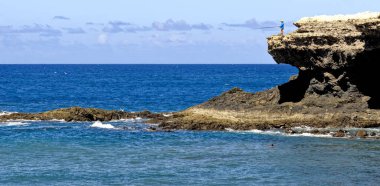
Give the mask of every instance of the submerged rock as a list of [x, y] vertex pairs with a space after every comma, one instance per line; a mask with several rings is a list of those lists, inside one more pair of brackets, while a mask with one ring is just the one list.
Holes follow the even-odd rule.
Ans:
[[[324, 17], [304, 18], [294, 24], [298, 27], [296, 31], [284, 36], [273, 36], [268, 39], [268, 51], [273, 57], [277, 63], [291, 64], [299, 69], [299, 74], [291, 78], [289, 82], [279, 86], [263, 92], [249, 93], [237, 88], [231, 90], [204, 103], [175, 114], [162, 122], [161, 127], [172, 129], [205, 130], [222, 130], [227, 127], [236, 130], [262, 129], [275, 128], [290, 128], [298, 126], [309, 126], [317, 128], [331, 127], [336, 128], [352, 127], [363, 128], [380, 126], [380, 91], [375, 84], [380, 67], [380, 13], [371, 13], [347, 16], [333, 17]], [[340, 132], [336, 135], [344, 135]]]

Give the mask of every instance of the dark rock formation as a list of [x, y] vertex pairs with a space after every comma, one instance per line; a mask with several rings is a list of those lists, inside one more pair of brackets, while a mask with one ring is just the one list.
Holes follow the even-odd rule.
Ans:
[[204, 103], [190, 108], [175, 115], [162, 123], [161, 127], [173, 129], [208, 130], [223, 130], [227, 128], [242, 130], [280, 128], [290, 128], [298, 126], [308, 126], [320, 128], [327, 127], [341, 128], [348, 127], [356, 127], [363, 128], [380, 126], [380, 93], [376, 83], [378, 79], [376, 72], [380, 69], [380, 14], [374, 14], [368, 15], [362, 14], [357, 16], [317, 18], [306, 18], [294, 23], [299, 29], [285, 36], [273, 36], [268, 39], [268, 50], [277, 63], [284, 63], [292, 65], [299, 69], [299, 76], [292, 77], [289, 82], [264, 92], [248, 93], [236, 88], [227, 92]]
[[164, 119], [164, 116], [161, 114], [157, 114], [146, 111], [133, 113], [129, 112], [110, 110], [104, 110], [100, 109], [90, 108], [70, 107], [72, 108], [66, 108], [60, 109], [39, 113], [15, 113], [8, 115], [0, 116], [0, 121], [13, 120], [64, 120], [69, 122], [72, 121], [105, 121], [125, 119], [136, 118], [138, 117], [155, 120], [156, 121], [160, 121]]
[[346, 132], [342, 130], [340, 130], [336, 132], [333, 134], [333, 137], [340, 137], [338, 138], [345, 137], [346, 136]]

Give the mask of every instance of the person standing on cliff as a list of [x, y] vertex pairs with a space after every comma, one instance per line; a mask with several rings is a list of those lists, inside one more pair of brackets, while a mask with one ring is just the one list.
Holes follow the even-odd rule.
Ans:
[[281, 32], [281, 36], [284, 36], [284, 29], [285, 25], [284, 24], [284, 20], [281, 20], [281, 25], [280, 26]]

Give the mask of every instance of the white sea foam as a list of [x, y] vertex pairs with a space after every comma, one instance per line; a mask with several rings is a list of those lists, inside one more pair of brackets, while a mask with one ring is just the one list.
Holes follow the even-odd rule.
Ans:
[[94, 122], [91, 126], [91, 127], [98, 128], [111, 129], [115, 129], [115, 127], [113, 125], [109, 124], [103, 124], [102, 122], [98, 121]]
[[12, 121], [8, 122], [4, 122], [0, 123], [0, 126], [23, 126], [28, 125], [31, 123], [16, 121]]
[[266, 130], [268, 131], [254, 129], [252, 130], [250, 130], [246, 132], [261, 134], [265, 134], [276, 135], [280, 135], [285, 133], [278, 131]]
[[311, 131], [316, 129], [318, 128], [314, 128], [307, 126], [303, 126], [301, 127], [294, 127], [291, 129], [302, 131]]
[[226, 131], [230, 132], [247, 133], [263, 134], [270, 135], [278, 135], [289, 136], [298, 137], [302, 136], [307, 137], [313, 137], [328, 138], [332, 138], [332, 135], [330, 134], [313, 134], [305, 132], [306, 133], [292, 134], [288, 134], [284, 132], [275, 130], [258, 130], [256, 129], [244, 131], [240, 131], [229, 128], [225, 128]]
[[379, 12], [372, 12], [366, 11], [368, 12], [363, 12], [355, 14], [345, 15], [340, 14], [338, 15], [325, 15], [310, 17], [306, 17], [299, 20], [298, 23], [301, 23], [313, 21], [329, 22], [334, 21], [346, 21], [352, 19], [364, 19], [379, 18], [380, 14]]
[[320, 134], [304, 133], [301, 133], [297, 134], [285, 134], [283, 135], [289, 136], [300, 137], [298, 136], [311, 137], [315, 137], [326, 138], [330, 138], [334, 137], [330, 134]]
[[229, 128], [225, 128], [226, 131], [231, 132], [236, 132], [236, 130]]
[[14, 113], [18, 113], [16, 112], [10, 112], [4, 111], [0, 111], [0, 116], [9, 115]]
[[51, 120], [48, 121], [57, 122], [67, 122], [63, 119], [53, 119]]
[[245, 133], [249, 133], [264, 134], [276, 135], [281, 134], [285, 134], [279, 131], [267, 130], [268, 131], [254, 129], [252, 130], [248, 130], [244, 131], [236, 130], [229, 128], [225, 128], [226, 131], [231, 132]]
[[164, 117], [169, 117], [173, 115], [174, 114], [163, 114]]

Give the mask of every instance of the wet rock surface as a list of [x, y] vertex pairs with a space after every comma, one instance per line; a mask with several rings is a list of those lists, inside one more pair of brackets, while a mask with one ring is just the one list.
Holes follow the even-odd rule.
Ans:
[[368, 136], [368, 133], [364, 130], [359, 130], [358, 132], [357, 130], [356, 137], [364, 138]]
[[347, 136], [346, 135], [346, 131], [340, 130], [336, 132], [333, 134], [333, 137], [338, 137], [339, 138]]
[[[299, 30], [284, 36], [273, 36], [268, 39], [268, 51], [273, 57], [277, 63], [291, 64], [299, 69], [299, 75], [291, 77], [289, 82], [266, 91], [255, 93], [247, 93], [237, 87], [204, 103], [175, 114], [162, 122], [161, 127], [171, 129], [204, 130], [222, 130], [226, 128], [241, 130], [283, 128], [288, 129], [304, 125], [316, 128], [345, 128], [349, 127], [362, 128], [380, 127], [380, 93], [376, 83], [379, 78], [377, 72], [380, 68], [380, 14], [374, 13], [370, 16], [350, 16], [350, 18], [332, 19], [305, 18], [295, 23]], [[343, 132], [339, 132], [334, 135], [343, 136]]]

